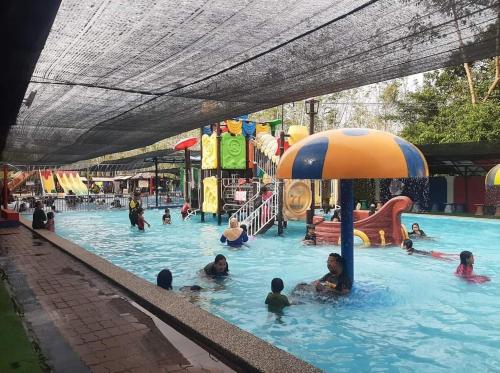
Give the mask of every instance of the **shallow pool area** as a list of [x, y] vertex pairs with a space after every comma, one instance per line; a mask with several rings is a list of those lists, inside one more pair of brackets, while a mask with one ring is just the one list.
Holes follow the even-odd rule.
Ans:
[[[218, 227], [210, 216], [204, 224], [196, 217], [189, 221], [181, 221], [178, 211], [172, 210], [173, 221], [171, 225], [161, 225], [162, 211], [147, 210], [144, 218], [153, 225], [143, 233], [130, 227], [127, 210], [102, 210], [93, 212], [68, 212], [56, 214], [56, 232], [62, 236], [153, 283], [160, 269], [169, 268], [174, 274], [174, 289], [187, 285], [198, 284], [207, 290], [188, 297], [201, 307], [326, 371], [416, 371], [437, 372], [493, 371], [498, 369], [500, 342], [500, 288], [498, 284], [500, 261], [500, 221], [416, 215], [403, 215], [403, 222], [408, 229], [415, 220], [432, 239], [415, 241], [415, 248], [450, 253], [472, 250], [476, 258], [475, 272], [492, 277], [492, 282], [479, 285], [468, 283], [452, 275], [459, 260], [447, 262], [420, 256], [408, 256], [402, 249], [394, 248], [355, 248], [355, 286], [349, 296], [326, 302], [305, 298], [295, 299], [303, 303], [286, 308], [281, 316], [268, 312], [264, 302], [273, 277], [281, 277], [285, 284], [284, 294], [289, 294], [297, 283], [315, 280], [327, 273], [326, 262], [329, 252], [341, 252], [338, 246], [304, 246], [300, 243], [305, 231], [303, 222], [290, 223], [284, 237], [277, 237], [275, 230], [251, 240], [245, 248], [233, 249], [221, 244], [218, 238], [225, 227]], [[230, 277], [220, 281], [209, 281], [197, 272], [219, 252], [228, 257]]]

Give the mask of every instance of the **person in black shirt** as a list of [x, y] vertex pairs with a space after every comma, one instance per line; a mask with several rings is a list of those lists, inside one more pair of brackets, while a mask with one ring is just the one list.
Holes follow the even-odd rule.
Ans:
[[47, 218], [47, 217], [43, 209], [43, 205], [41, 201], [37, 201], [35, 204], [35, 209], [33, 215], [32, 224], [32, 228], [35, 229], [45, 229]]
[[212, 262], [208, 264], [204, 267], [204, 271], [206, 275], [211, 277], [228, 276], [228, 264], [225, 256], [221, 254], [218, 254], [215, 258], [214, 262]]
[[329, 272], [320, 279], [314, 282], [314, 284], [316, 287], [316, 291], [321, 292], [332, 292], [340, 294], [348, 294], [352, 287], [352, 281], [343, 270], [344, 266], [344, 260], [339, 254], [335, 253], [331, 253], [328, 258], [327, 265]]
[[417, 223], [413, 223], [412, 226], [412, 231], [410, 232], [408, 232], [409, 237], [413, 238], [417, 238], [426, 237], [426, 235], [424, 231], [420, 229], [419, 224]]
[[316, 240], [315, 225], [313, 224], [309, 224], [308, 226], [307, 224], [307, 229], [306, 234], [303, 240], [303, 243], [307, 245], [316, 245]]

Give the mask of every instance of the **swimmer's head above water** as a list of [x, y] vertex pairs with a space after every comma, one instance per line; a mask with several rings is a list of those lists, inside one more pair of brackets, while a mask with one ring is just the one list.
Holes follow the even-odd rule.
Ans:
[[405, 249], [409, 252], [412, 252], [414, 250], [413, 245], [413, 241], [410, 239], [406, 239], [402, 242], [401, 247], [401, 248]]

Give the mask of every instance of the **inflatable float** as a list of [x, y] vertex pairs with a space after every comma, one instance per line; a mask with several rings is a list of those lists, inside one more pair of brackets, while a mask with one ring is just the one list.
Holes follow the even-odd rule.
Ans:
[[[410, 198], [403, 196], [398, 196], [388, 201], [381, 209], [371, 216], [368, 215], [369, 211], [365, 210], [357, 210], [353, 211], [354, 223], [354, 235], [360, 238], [363, 242], [364, 246], [373, 246], [400, 245], [405, 238], [407, 233], [401, 222], [401, 213], [410, 211], [413, 203]], [[341, 223], [337, 222], [325, 221], [323, 217], [314, 216], [313, 222], [316, 226], [317, 243], [340, 244], [340, 231]]]

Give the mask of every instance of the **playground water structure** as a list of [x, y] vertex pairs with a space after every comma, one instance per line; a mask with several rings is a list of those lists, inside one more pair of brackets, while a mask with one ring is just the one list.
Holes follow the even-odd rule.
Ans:
[[[69, 212], [56, 215], [56, 232], [114, 263], [152, 282], [161, 269], [170, 268], [174, 275], [174, 289], [184, 285], [198, 284], [208, 289], [190, 298], [202, 308], [327, 371], [448, 371], [450, 366], [456, 372], [477, 371], [492, 371], [497, 369], [500, 328], [500, 289], [497, 285], [500, 260], [500, 221], [414, 215], [403, 214], [402, 222], [408, 227], [416, 220], [433, 240], [414, 241], [417, 249], [456, 253], [466, 249], [473, 251], [476, 258], [476, 272], [490, 276], [493, 282], [480, 285], [470, 284], [452, 275], [459, 261], [445, 262], [426, 257], [409, 256], [399, 248], [363, 248], [359, 242], [355, 254], [356, 281], [351, 295], [338, 300], [319, 302], [307, 297], [301, 298], [302, 304], [286, 308], [281, 316], [269, 313], [263, 303], [273, 277], [281, 277], [285, 284], [284, 293], [288, 295], [296, 283], [313, 281], [326, 273], [327, 253], [340, 251], [338, 246], [305, 247], [300, 242], [304, 234], [304, 223], [291, 222], [284, 237], [277, 237], [272, 231], [249, 242], [249, 247], [232, 249], [219, 243], [220, 232], [225, 228], [209, 223], [200, 224], [197, 218], [182, 223], [177, 210], [171, 209], [173, 225], [161, 225], [162, 210], [148, 210], [145, 217], [153, 226], [144, 233], [129, 227], [127, 212], [123, 210], [104, 210], [93, 212]], [[223, 253], [228, 259], [231, 277], [219, 282], [211, 282], [198, 275], [197, 270], [212, 260], [217, 253]]]

